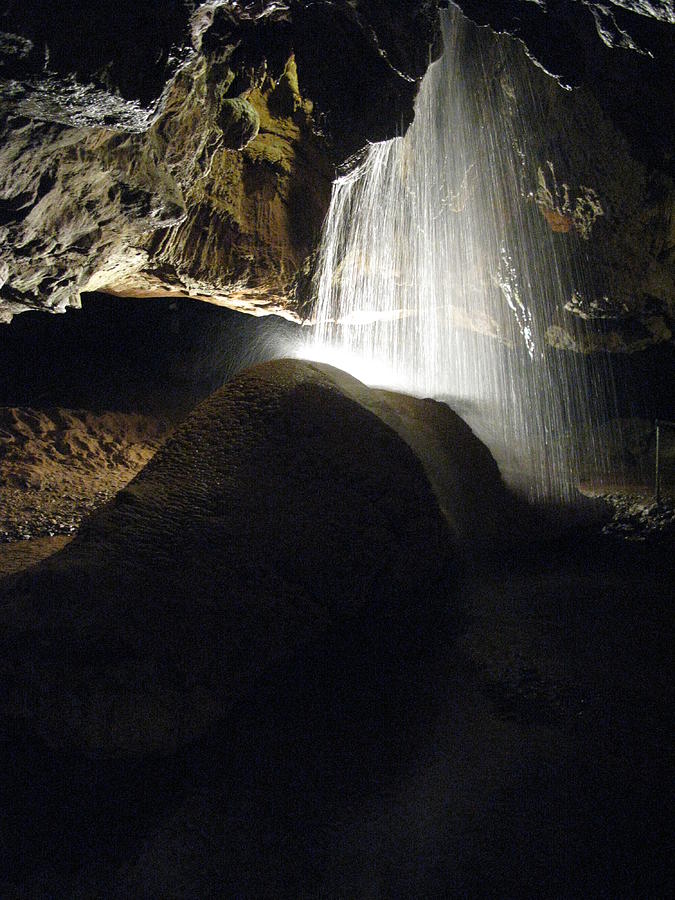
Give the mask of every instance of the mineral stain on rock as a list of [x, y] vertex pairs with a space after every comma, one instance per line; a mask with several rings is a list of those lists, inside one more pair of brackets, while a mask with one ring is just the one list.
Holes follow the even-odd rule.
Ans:
[[225, 99], [222, 104], [216, 118], [216, 123], [222, 132], [224, 146], [232, 150], [241, 150], [246, 146], [257, 136], [260, 126], [260, 118], [254, 107], [246, 99]]

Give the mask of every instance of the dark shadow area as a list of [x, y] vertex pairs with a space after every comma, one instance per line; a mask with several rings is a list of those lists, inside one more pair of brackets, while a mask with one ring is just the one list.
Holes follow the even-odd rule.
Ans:
[[[544, 533], [501, 555], [483, 553], [474, 567], [407, 602], [368, 608], [333, 625], [322, 638], [264, 673], [209, 736], [173, 754], [111, 760], [51, 749], [18, 722], [6, 723], [0, 737], [0, 894], [3, 898], [268, 897], [652, 897], [667, 896], [671, 838], [672, 603], [675, 573], [670, 545], [599, 536], [596, 525], [554, 538]], [[85, 296], [82, 310], [59, 317], [27, 313], [2, 332], [0, 404], [149, 410], [186, 409], [250, 363], [286, 354], [299, 329], [279, 319], [255, 319], [194, 301], [131, 300]], [[636, 369], [653, 415], [672, 402], [656, 350], [618, 363]]]
[[651, 549], [578, 536], [574, 545], [529, 549], [518, 558], [495, 559], [406, 608], [371, 609], [332, 628], [325, 638], [289, 663], [267, 672], [211, 736], [175, 755], [118, 762], [54, 753], [21, 732], [3, 737], [3, 897], [384, 896], [663, 896], [667, 883], [669, 803], [666, 724], [670, 690], [662, 682], [670, 633], [667, 594], [673, 567]]
[[[103, 294], [84, 294], [81, 310], [70, 310], [63, 315], [24, 313], [0, 329], [0, 405], [77, 406], [93, 409], [149, 410], [166, 405], [189, 405], [207, 395], [245, 367], [276, 357], [291, 355], [309, 330], [276, 316], [254, 317], [196, 300], [159, 298], [141, 299], [115, 297]], [[675, 403], [672, 390], [675, 356], [671, 346], [655, 346], [639, 353], [611, 356], [619, 415], [652, 418], [675, 419]], [[455, 401], [449, 404], [462, 412]]]
[[84, 294], [81, 310], [70, 310], [63, 315], [24, 313], [0, 330], [0, 405], [44, 407], [53, 405], [100, 410], [163, 412], [175, 408], [188, 409], [245, 367], [288, 353], [295, 343], [302, 327], [274, 316], [256, 318], [199, 301], [184, 299], [128, 299], [99, 294]]

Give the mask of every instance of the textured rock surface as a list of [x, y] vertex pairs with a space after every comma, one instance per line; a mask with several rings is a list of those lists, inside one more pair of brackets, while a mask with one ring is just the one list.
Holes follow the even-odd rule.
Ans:
[[[533, 68], [530, 74], [533, 96], [519, 95], [518, 80], [494, 71], [495, 89], [506, 93], [514, 116], [537, 123], [524, 140], [521, 190], [524, 204], [535, 203], [559, 243], [568, 244], [581, 264], [581, 277], [564, 306], [550, 322], [545, 339], [553, 346], [579, 352], [631, 352], [671, 340], [675, 315], [675, 185], [672, 178], [641, 160], [614, 122], [608, 118], [590, 87], [582, 86], [572, 91], [561, 91], [542, 73]], [[581, 331], [573, 326], [575, 317], [586, 319], [587, 327]], [[513, 48], [513, 65], [518, 67], [520, 54]]]
[[180, 184], [188, 213], [178, 225], [148, 232], [142, 245], [144, 264], [128, 274], [123, 270], [99, 276], [100, 286], [111, 293], [136, 296], [167, 295], [195, 296], [249, 312], [293, 312], [289, 299], [296, 273], [315, 245], [329, 200], [332, 171], [325, 141], [314, 133], [311, 103], [292, 93], [290, 107], [277, 102], [279, 93], [288, 100], [285, 76], [296, 71], [294, 58], [289, 56], [279, 82], [266, 77], [260, 87], [254, 87], [240, 103], [253, 112], [259, 131], [239, 152], [225, 147], [229, 139], [223, 131], [224, 113], [233, 101], [217, 102], [209, 114], [209, 65], [201, 59], [194, 70], [183, 71], [172, 86], [163, 114], [150, 130], [164, 147], [164, 157]]
[[[2, 584], [3, 712], [25, 719], [53, 745], [74, 745], [110, 755], [169, 748], [190, 739], [224, 714], [239, 691], [272, 664], [323, 632], [330, 619], [370, 605], [398, 604], [443, 574], [458, 552], [452, 538], [467, 538], [473, 527], [461, 524], [477, 516], [487, 531], [499, 528], [505, 495], [492, 459], [463, 423], [437, 403], [404, 399], [399, 413], [395, 396], [376, 393], [338, 371], [298, 361], [281, 361], [249, 369], [198, 407], [135, 480], [89, 522], [65, 550], [23, 575]], [[405, 430], [418, 419], [426, 422], [426, 463], [455, 455], [456, 485], [451, 530], [443, 517], [418, 457], [386, 422]], [[452, 493], [446, 487], [442, 490], [446, 505]]]
[[240, 150], [249, 144], [258, 134], [260, 127], [260, 118], [254, 106], [246, 100], [236, 99], [222, 101], [217, 118], [217, 125], [223, 133], [223, 144], [227, 149]]
[[57, 4], [34, 0], [19, 3], [3, 3], [0, 9], [0, 28], [4, 34], [0, 49], [0, 64], [3, 77], [20, 78], [43, 77], [45, 69], [62, 79], [75, 76], [80, 84], [94, 83], [118, 94], [123, 100], [148, 105], [157, 99], [175, 70], [180, 58], [179, 50], [189, 42], [189, 20], [192, 4], [186, 0], [162, 0], [158, 2], [138, 0], [119, 0], [115, 3], [102, 2], [85, 6], [77, 0], [62, 0]]
[[[576, 25], [586, 37], [584, 47], [579, 49], [574, 90], [564, 90], [532, 61], [521, 41], [503, 37], [484, 27], [467, 31], [482, 61], [480, 89], [485, 97], [482, 111], [487, 129], [503, 124], [513, 137], [508, 176], [521, 209], [500, 222], [506, 245], [517, 246], [522, 239], [520, 215], [527, 217], [534, 206], [552, 233], [552, 243], [562, 257], [574, 259], [574, 274], [565, 282], [564, 297], [554, 311], [543, 297], [540, 308], [542, 335], [555, 348], [585, 353], [600, 351], [631, 353], [672, 339], [675, 314], [675, 184], [671, 176], [669, 151], [649, 143], [663, 132], [653, 123], [641, 142], [646, 122], [633, 134], [601, 94], [598, 80], [584, 69], [582, 52], [600, 54], [605, 79], [612, 78], [621, 62], [632, 73], [631, 61], [637, 58], [639, 66], [667, 67], [675, 56], [675, 26], [657, 22], [672, 37], [654, 49], [656, 59], [644, 58], [635, 50], [607, 48], [596, 33], [589, 10], [574, 3], [534, 7], [529, 17], [525, 9], [521, 23], [512, 8], [521, 4], [495, 4], [461, 3], [474, 18], [511, 31], [524, 40], [539, 37], [542, 53], [554, 43], [553, 26], [560, 16], [572, 16], [576, 6]], [[662, 80], [652, 78], [650, 103], [668, 117], [673, 93], [664, 86], [671, 81], [661, 71]], [[539, 56], [554, 71], [564, 73], [563, 61]], [[508, 300], [508, 277], [498, 270], [496, 275]], [[519, 263], [517, 277], [527, 278], [527, 264]], [[634, 116], [642, 113], [644, 102], [631, 108]], [[485, 294], [490, 285], [475, 284]], [[478, 321], [475, 330], [486, 331]]]
[[[131, 296], [187, 295], [258, 314], [273, 312], [300, 319], [308, 313], [308, 266], [328, 203], [334, 165], [370, 142], [390, 137], [409, 123], [417, 85], [436, 47], [435, 0], [332, 2], [209, 2], [197, 6], [173, 0], [153, 19], [151, 3], [97, 4], [97, 14], [82, 20], [77, 3], [45, 7], [33, 0], [2, 13], [0, 51], [0, 239], [0, 320], [31, 307], [56, 312], [78, 304], [80, 292], [98, 290]], [[525, 186], [560, 239], [589, 241], [597, 288], [584, 296], [573, 295], [547, 333], [553, 346], [584, 352], [629, 352], [672, 340], [675, 297], [675, 190], [672, 179], [674, 43], [674, 12], [669, 2], [566, 0], [553, 4], [516, 0], [498, 4], [466, 0], [459, 4], [470, 18], [523, 39], [531, 56], [563, 82], [581, 87], [570, 95], [556, 90], [543, 73], [536, 81], [542, 142], [526, 160]], [[591, 322], [588, 340], [581, 344], [569, 323], [575, 314]], [[531, 98], [513, 96], [521, 116], [528, 118]], [[508, 76], [496, 71], [497, 89], [509, 91]], [[225, 123], [234, 108], [239, 126]]]
[[[522, 65], [517, 44], [504, 51], [508, 64], [495, 52], [492, 69], [487, 70], [497, 102], [520, 122], [515, 133], [524, 128], [520, 178], [523, 203], [535, 202], [558, 242], [571, 244], [586, 273], [545, 331], [548, 343], [559, 349], [577, 352], [633, 353], [654, 345], [672, 342], [675, 319], [675, 190], [672, 149], [675, 138], [675, 96], [669, 86], [675, 78], [675, 9], [671, 3], [622, 2], [596, 3], [591, 0], [563, 0], [555, 3], [510, 1], [497, 4], [480, 0], [459, 0], [458, 5], [471, 20], [521, 39], [533, 61], [574, 90], [558, 90], [543, 73], [530, 66], [531, 90], [521, 90], [519, 79], [508, 74]], [[489, 33], [481, 38], [484, 47], [500, 45]], [[583, 331], [574, 326], [577, 315], [587, 321]]]
[[328, 204], [334, 163], [370, 141], [390, 137], [411, 117], [417, 79], [423, 75], [434, 34], [434, 3], [403, 0], [393, 4], [214, 2], [197, 6], [175, 0], [156, 11], [151, 3], [98, 3], [96, 15], [83, 16], [78, 4], [11, 6], [0, 14], [0, 99], [2, 156], [0, 160], [0, 317], [6, 321], [15, 313], [34, 308], [60, 312], [78, 304], [81, 291], [102, 289], [141, 296], [172, 293], [194, 296], [254, 312], [298, 314], [293, 285], [302, 263], [313, 248]]
[[523, 40], [533, 58], [546, 70], [568, 85], [584, 85], [593, 93], [606, 113], [630, 139], [634, 150], [643, 158], [673, 174], [672, 146], [675, 135], [675, 99], [668, 87], [675, 74], [675, 59], [673, 52], [675, 8], [670, 0], [600, 0], [560, 0], [554, 3], [526, 0], [506, 0], [497, 4], [484, 0], [458, 0], [458, 4], [469, 18], [480, 24], [488, 24], [496, 31], [509, 33]]

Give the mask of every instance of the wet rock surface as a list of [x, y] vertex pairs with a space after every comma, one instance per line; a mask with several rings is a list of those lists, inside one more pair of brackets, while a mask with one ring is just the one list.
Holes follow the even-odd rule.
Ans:
[[[541, 339], [554, 348], [577, 353], [635, 353], [658, 344], [672, 344], [675, 303], [675, 240], [672, 230], [675, 190], [667, 154], [647, 160], [627, 137], [623, 124], [608, 110], [591, 82], [582, 77], [573, 90], [562, 90], [527, 58], [520, 43], [505, 41], [480, 28], [473, 37], [486, 59], [485, 74], [490, 97], [486, 103], [486, 119], [493, 109], [512, 127], [519, 161], [514, 166], [522, 210], [535, 206], [551, 233], [552, 246], [572, 255], [579, 270], [562, 287], [567, 296], [558, 309], [547, 310]], [[516, 248], [521, 237], [518, 222], [503, 221], [506, 243]], [[527, 263], [518, 262], [515, 271], [516, 282], [526, 282]], [[674, 31], [668, 58], [675, 58], [675, 27], [668, 25]]]
[[468, 17], [479, 24], [488, 24], [496, 31], [509, 33], [523, 41], [532, 57], [547, 71], [558, 77], [564, 85], [587, 87], [622, 132], [628, 136], [637, 157], [673, 174], [671, 151], [675, 118], [672, 93], [664, 88], [673, 76], [673, 32], [675, 13], [670, 2], [645, 3], [629, 0], [598, 2], [594, 0], [565, 0], [552, 4], [522, 0], [508, 0], [497, 5], [486, 0], [459, 0], [458, 4]]
[[[665, 86], [675, 78], [675, 15], [671, 4], [628, 2], [602, 4], [584, 0], [569, 0], [554, 4], [510, 2], [497, 5], [474, 0], [458, 3], [470, 19], [516, 37], [524, 43], [531, 57], [573, 91], [549, 93], [549, 107], [525, 165], [538, 167], [532, 195], [558, 241], [576, 242], [578, 258], [589, 260], [593, 281], [571, 291], [568, 301], [546, 330], [546, 342], [557, 349], [579, 353], [635, 353], [663, 343], [672, 346], [675, 291], [675, 261], [672, 228], [674, 201], [672, 147], [675, 138], [673, 92]], [[576, 328], [574, 317], [585, 319], [586, 328]], [[535, 92], [541, 97], [547, 95], [543, 83]]]

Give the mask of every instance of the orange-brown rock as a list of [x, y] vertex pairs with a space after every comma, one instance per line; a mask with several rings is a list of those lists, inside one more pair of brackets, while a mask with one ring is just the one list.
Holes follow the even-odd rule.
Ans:
[[551, 229], [555, 233], [569, 233], [574, 227], [574, 221], [572, 217], [555, 209], [545, 207], [541, 207], [541, 211], [548, 223]]

